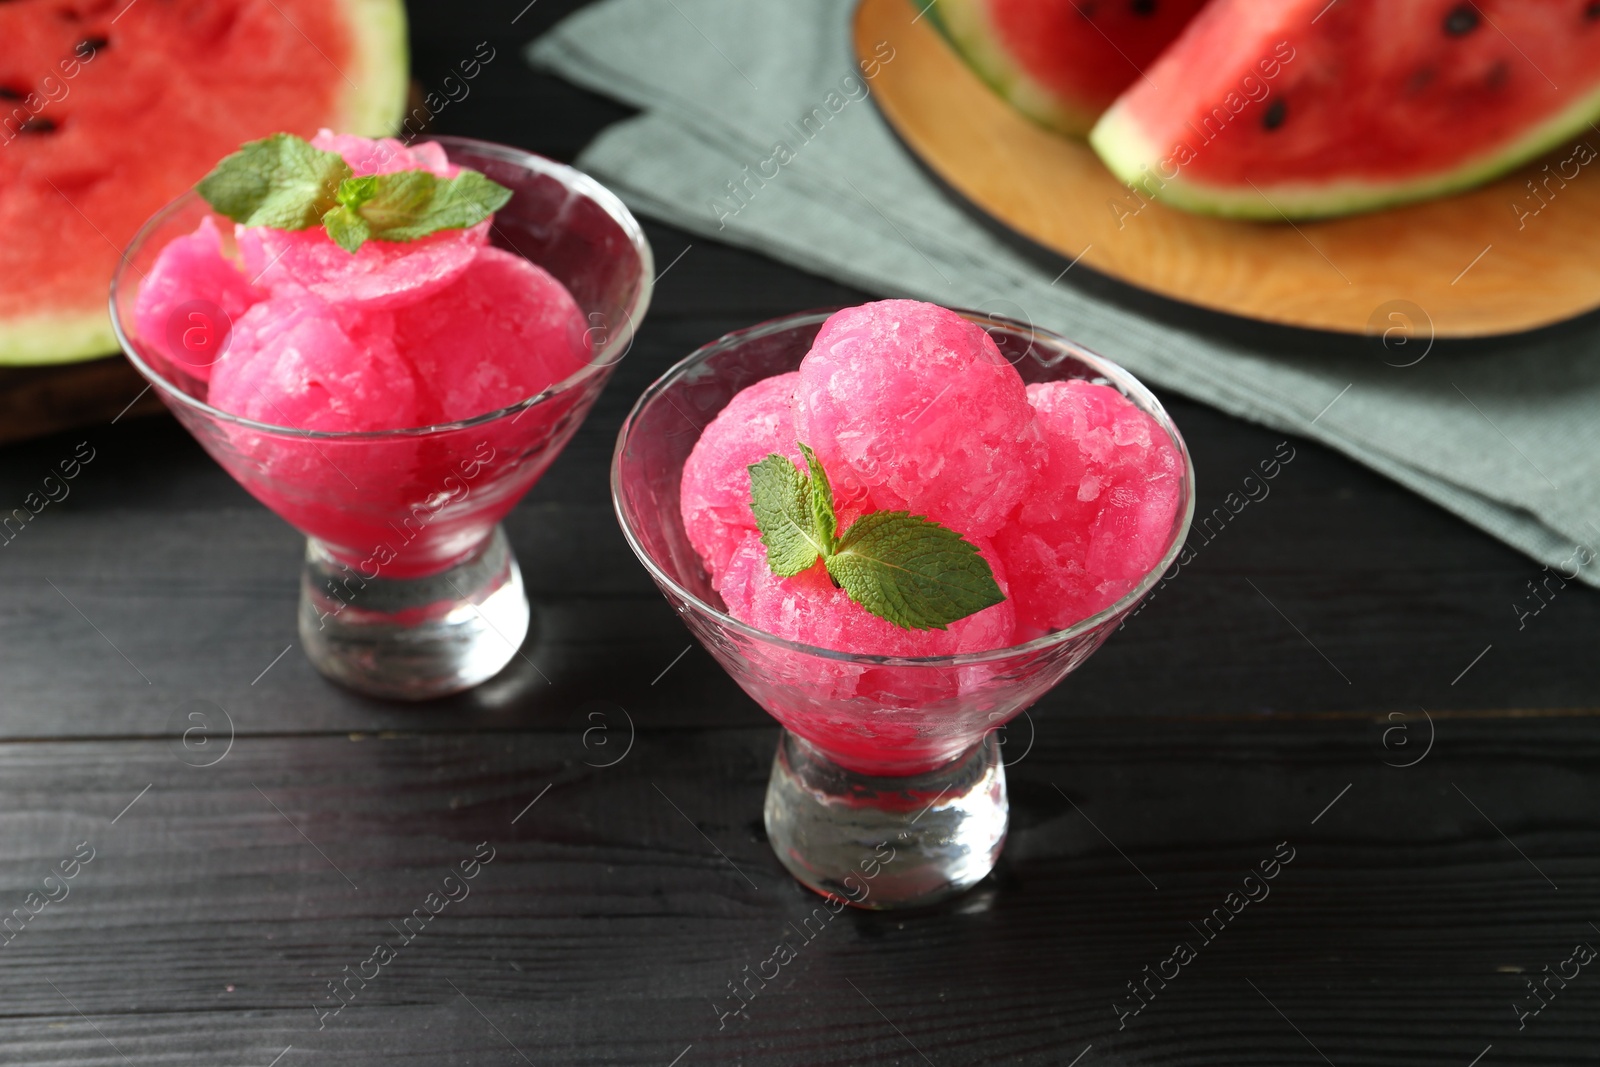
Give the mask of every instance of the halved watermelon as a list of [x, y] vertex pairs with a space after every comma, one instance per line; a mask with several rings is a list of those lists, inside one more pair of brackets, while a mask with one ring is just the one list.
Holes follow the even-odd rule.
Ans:
[[1089, 139], [1107, 165], [1139, 193], [1201, 212], [1265, 219], [1332, 216], [1422, 199], [1476, 185], [1577, 136], [1595, 134], [1589, 123], [1600, 115], [1600, 2], [1582, 0], [1215, 0], [1148, 71], [1149, 79], [1133, 85], [1100, 120]]
[[[926, 10], [973, 69], [1022, 112], [1049, 127], [1074, 135], [1085, 135], [1112, 101], [1147, 68], [1204, 4], [1206, 0], [939, 0]], [[925, 0], [913, 0], [922, 9]]]
[[121, 252], [150, 214], [192, 185], [241, 142], [284, 130], [310, 137], [322, 126], [376, 136], [394, 131], [403, 112], [409, 76], [402, 0], [11, 0], [0, 4], [0, 363], [64, 362], [116, 350], [106, 306], [108, 284]]

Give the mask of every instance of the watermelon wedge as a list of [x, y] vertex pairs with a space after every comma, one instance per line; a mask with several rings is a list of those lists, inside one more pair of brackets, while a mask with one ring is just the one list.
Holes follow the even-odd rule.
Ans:
[[[1046, 126], [1078, 137], [1088, 133], [1098, 117], [1180, 33], [1206, 0], [938, 0], [925, 9], [970, 66], [1016, 108]], [[913, 0], [921, 10], [927, 0]]]
[[1205, 213], [1266, 219], [1335, 216], [1427, 198], [1475, 186], [1559, 145], [1592, 159], [1595, 150], [1573, 143], [1596, 134], [1590, 123], [1600, 116], [1600, 2], [1578, 0], [1215, 0], [1101, 118], [1089, 140], [1109, 168], [1139, 194]]
[[66, 362], [117, 350], [106, 307], [109, 282], [122, 250], [150, 215], [192, 185], [241, 142], [284, 130], [310, 137], [323, 127], [374, 135], [393, 132], [400, 120], [409, 86], [405, 18], [402, 0], [12, 0], [0, 4], [0, 364]]

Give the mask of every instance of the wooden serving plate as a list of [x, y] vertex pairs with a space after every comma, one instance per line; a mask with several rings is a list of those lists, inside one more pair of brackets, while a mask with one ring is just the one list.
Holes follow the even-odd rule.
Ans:
[[163, 404], [121, 353], [80, 363], [17, 367], [0, 367], [0, 444], [28, 439], [78, 427], [122, 421], [163, 411]]
[[[1325, 221], [1263, 223], [1212, 218], [1138, 200], [1102, 165], [1086, 143], [1052, 133], [1023, 117], [972, 73], [910, 0], [862, 0], [855, 16], [854, 47], [863, 59], [886, 40], [895, 52], [872, 83], [872, 98], [903, 141], [945, 182], [985, 212], [1035, 243], [1117, 279], [1193, 305], [1281, 324], [1350, 333], [1377, 333], [1395, 326], [1426, 330], [1425, 317], [1437, 337], [1469, 337], [1514, 333], [1558, 322], [1600, 306], [1600, 159], [1587, 164], [1539, 210], [1525, 183], [1542, 165], [1571, 157], [1577, 141], [1497, 182], [1460, 195], [1375, 213]], [[1531, 212], [1519, 222], [1513, 203]]]

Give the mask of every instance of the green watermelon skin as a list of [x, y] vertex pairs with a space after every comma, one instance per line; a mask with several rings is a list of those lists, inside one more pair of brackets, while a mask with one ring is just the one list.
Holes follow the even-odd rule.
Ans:
[[1164, 92], [1136, 83], [1098, 120], [1089, 140], [1107, 166], [1139, 195], [1199, 213], [1267, 220], [1334, 217], [1432, 198], [1478, 186], [1558, 146], [1572, 147], [1585, 136], [1600, 144], [1591, 124], [1600, 118], [1600, 6], [1587, 0], [1421, 0], [1406, 4], [1361, 0], [1215, 0], [1146, 73]]
[[0, 365], [72, 362], [117, 351], [106, 304], [108, 287], [122, 250], [150, 215], [187, 189], [239, 143], [285, 129], [310, 137], [321, 126], [376, 136], [397, 130], [410, 82], [403, 0], [163, 0], [132, 5], [101, 0], [33, 0], [27, 3], [0, 3]]
[[930, 7], [922, 0], [911, 1], [931, 19], [971, 68], [999, 94], [1033, 121], [1072, 136], [1085, 136], [1101, 114], [1197, 13], [1206, 0], [938, 0]]

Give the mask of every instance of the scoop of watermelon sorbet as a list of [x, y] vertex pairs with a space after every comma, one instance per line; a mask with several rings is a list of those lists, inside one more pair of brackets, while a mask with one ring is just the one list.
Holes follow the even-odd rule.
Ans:
[[141, 339], [178, 369], [202, 381], [210, 379], [213, 365], [231, 344], [233, 324], [251, 307], [267, 295], [252, 285], [223, 254], [219, 230], [208, 216], [192, 234], [174, 239], [163, 248], [140, 285], [134, 308], [134, 326]]
[[423, 413], [429, 423], [451, 422], [498, 410], [535, 395], [581, 369], [590, 359], [592, 347], [586, 319], [569, 291], [546, 270], [520, 257], [492, 247], [483, 247], [453, 282], [395, 311], [395, 345], [418, 373]]
[[1182, 466], [1175, 446], [1160, 425], [1113, 388], [1077, 380], [1028, 385], [1027, 395], [1047, 439], [1049, 456], [1038, 486], [993, 541], [1014, 588], [1019, 640], [1027, 640], [1052, 630], [1063, 629], [1113, 604], [1158, 563], [1167, 546], [1182, 480]]
[[232, 345], [213, 370], [207, 401], [213, 406], [256, 421], [303, 430], [373, 430], [423, 425], [416, 374], [395, 348], [393, 316], [383, 313], [346, 313], [304, 291], [297, 296], [274, 297], [255, 305], [235, 324]]
[[[878, 664], [791, 649], [771, 642], [741, 643], [749, 669], [735, 673], [740, 685], [790, 730], [821, 746], [837, 762], [865, 774], [907, 774], [935, 768], [970, 747], [983, 712], [964, 709], [968, 696], [992, 686], [996, 667], [983, 663], [963, 666]], [[916, 657], [983, 651], [1010, 645], [1014, 618], [1008, 601], [952, 624], [946, 631], [904, 631], [866, 611], [833, 586], [820, 566], [787, 580], [772, 574], [759, 534], [749, 533], [734, 551], [717, 586], [731, 614], [763, 631], [816, 647], [868, 654]], [[978, 545], [993, 566], [997, 561], [987, 544]]]
[[427, 170], [442, 178], [453, 178], [462, 170], [450, 163], [443, 148], [434, 141], [411, 146], [393, 138], [372, 139], [350, 134], [337, 134], [324, 127], [310, 142], [316, 149], [339, 153], [357, 176], [412, 170]]
[[684, 466], [681, 484], [680, 510], [687, 536], [714, 578], [722, 572], [737, 547], [757, 527], [751, 505], [751, 486], [748, 468], [771, 454], [785, 455], [798, 465], [804, 462], [796, 443], [792, 405], [800, 374], [792, 372], [763, 379], [737, 393], [703, 431]]
[[863, 488], [877, 510], [908, 510], [939, 522], [970, 538], [993, 535], [1031, 488], [1048, 454], [1022, 379], [981, 327], [942, 307], [910, 300], [885, 300], [843, 310], [827, 319], [801, 365], [794, 414], [799, 439], [816, 450], [836, 489], [846, 496]]
[[444, 231], [412, 242], [367, 241], [354, 255], [338, 245], [319, 227], [292, 232], [268, 227], [236, 227], [235, 237], [246, 274], [258, 285], [277, 295], [308, 290], [329, 303], [375, 310], [391, 310], [435, 294], [459, 278], [488, 243], [489, 220], [470, 228]]

